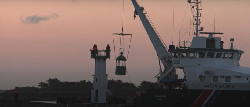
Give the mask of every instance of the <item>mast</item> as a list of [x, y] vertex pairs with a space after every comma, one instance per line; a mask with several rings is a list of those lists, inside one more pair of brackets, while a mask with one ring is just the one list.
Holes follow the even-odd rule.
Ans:
[[195, 4], [196, 10], [196, 16], [193, 17], [195, 17], [195, 21], [194, 25], [196, 25], [196, 32], [195, 33], [196, 37], [199, 37], [199, 31], [201, 31], [203, 30], [202, 26], [200, 30], [199, 30], [199, 26], [201, 22], [200, 21], [199, 17], [201, 17], [201, 13], [200, 15], [199, 10], [203, 10], [201, 9], [199, 9], [199, 4], [202, 3], [198, 1], [200, 0], [194, 0], [194, 2], [191, 2], [191, 0], [188, 0], [189, 3], [191, 3]]
[[196, 19], [196, 37], [200, 36], [198, 35], [198, 31], [199, 23], [198, 25], [199, 15], [198, 17], [199, 13], [199, 4], [198, 0], [196, 0], [196, 5], [197, 9], [195, 10], [197, 10]]

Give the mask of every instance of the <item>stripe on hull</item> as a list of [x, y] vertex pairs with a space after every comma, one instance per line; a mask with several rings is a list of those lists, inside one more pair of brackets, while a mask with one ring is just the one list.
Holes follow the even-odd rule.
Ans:
[[203, 107], [209, 107], [217, 96], [220, 92], [222, 90], [213, 90], [213, 91], [205, 102]]
[[194, 103], [192, 106], [193, 107], [209, 107], [212, 103], [216, 97], [220, 92], [222, 90], [203, 90], [203, 91], [196, 101]]
[[201, 94], [198, 98], [194, 103], [192, 106], [193, 107], [201, 107], [210, 95], [213, 91], [214, 90], [203, 90]]

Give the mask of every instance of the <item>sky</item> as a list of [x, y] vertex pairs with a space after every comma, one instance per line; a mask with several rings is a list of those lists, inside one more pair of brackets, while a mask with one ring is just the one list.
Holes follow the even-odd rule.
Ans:
[[[124, 0], [124, 11], [123, 9], [123, 0], [0, 0], [0, 11], [1, 15], [0, 20], [0, 47], [1, 51], [0, 56], [0, 89], [11, 89], [16, 86], [20, 87], [27, 86], [37, 86], [39, 82], [48, 80], [50, 78], [57, 78], [63, 81], [74, 81], [87, 80], [92, 81], [95, 68], [94, 64], [94, 60], [90, 58], [90, 53], [89, 49], [92, 48], [93, 44], [97, 44], [98, 49], [105, 49], [107, 44], [111, 44], [111, 58], [107, 60], [107, 69], [108, 79], [119, 79], [125, 82], [131, 82], [139, 85], [142, 80], [156, 82], [155, 76], [159, 71], [158, 60], [154, 49], [138, 16], [133, 20], [134, 9], [131, 0]], [[213, 31], [214, 27], [212, 27], [215, 18], [215, 25], [217, 30], [224, 33], [221, 40], [225, 41], [225, 47], [229, 49], [229, 38], [235, 38], [235, 47], [245, 52], [240, 61], [240, 66], [250, 67], [250, 57], [247, 55], [250, 54], [249, 43], [249, 37], [250, 13], [249, 0], [202, 0], [202, 11], [201, 26], [203, 26], [205, 31]], [[161, 36], [166, 45], [171, 45], [173, 35], [174, 44], [178, 45], [178, 32], [181, 31], [181, 40], [190, 40], [194, 36], [184, 32], [189, 28], [189, 22], [192, 17], [189, 4], [187, 4], [187, 0], [137, 0], [139, 5], [143, 6], [154, 25]], [[124, 43], [126, 56], [129, 49], [129, 56], [127, 62], [128, 75], [122, 76], [115, 75], [115, 56], [118, 56], [119, 36], [112, 37], [112, 33], [121, 33], [122, 23], [123, 21], [124, 32], [133, 34], [130, 50], [128, 47], [130, 37], [126, 37]], [[179, 78], [183, 77], [183, 72], [178, 70]], [[116, 50], [114, 53], [113, 45], [113, 38], [115, 41]], [[173, 8], [174, 10], [174, 26], [173, 23]]]

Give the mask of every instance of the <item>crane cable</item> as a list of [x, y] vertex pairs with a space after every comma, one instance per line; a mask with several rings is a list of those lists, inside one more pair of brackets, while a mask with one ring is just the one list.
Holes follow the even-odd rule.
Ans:
[[132, 38], [132, 34], [131, 33], [131, 38], [130, 39], [128, 51], [127, 58], [128, 60], [128, 57], [130, 50]]
[[186, 14], [187, 11], [188, 3], [187, 3], [185, 11], [184, 18], [183, 17], [181, 28], [180, 30], [181, 32], [183, 27]]
[[[120, 53], [123, 48], [121, 44], [122, 44], [121, 41], [121, 35], [120, 38]], [[123, 42], [124, 44], [124, 41]]]
[[[153, 29], [156, 33], [160, 41], [162, 42], [163, 46], [167, 47], [166, 48], [167, 50], [168, 48], [165, 44], [163, 40], [157, 30], [154, 26], [154, 25], [150, 18], [147, 14], [145, 14], [145, 15]], [[145, 13], [147, 13], [146, 11], [145, 11], [144, 9]]]
[[[122, 13], [122, 34], [123, 34], [123, 26], [124, 26], [124, 0], [123, 0], [123, 13]], [[122, 50], [122, 52], [124, 51], [124, 36], [122, 35], [123, 36], [123, 46], [121, 45], [121, 37], [120, 37], [120, 45], [122, 47], [123, 50]], [[120, 49], [121, 49], [121, 48]], [[120, 50], [121, 51], [121, 50]]]
[[[119, 51], [122, 52], [124, 52], [125, 44], [125, 43], [124, 40], [125, 42], [124, 36], [126, 35], [130, 35], [131, 37], [130, 36], [130, 41], [128, 49], [127, 58], [128, 59], [129, 52], [131, 45], [132, 38], [132, 34], [125, 34], [123, 33], [124, 29], [123, 27], [124, 25], [124, 0], [123, 1], [123, 6], [122, 21], [122, 33], [114, 33], [112, 34], [113, 42], [114, 50], [115, 58], [116, 60], [115, 46], [114, 34], [115, 35], [119, 35], [120, 37], [120, 45], [119, 49], [120, 47]], [[127, 72], [129, 79], [129, 80], [131, 84], [131, 80], [127, 70], [125, 71]]]
[[[123, 34], [124, 18], [124, 0], [123, 1], [123, 8], [122, 21], [122, 34]], [[128, 50], [127, 59], [128, 59], [129, 52], [132, 38], [132, 33], [131, 36]], [[131, 83], [131, 80], [127, 69], [126, 72], [127, 72], [130, 83]], [[125, 48], [124, 43], [124, 35], [121, 36], [123, 36], [123, 49]], [[123, 50], [123, 51], [124, 51], [125, 50]]]
[[124, 18], [124, 0], [123, 1], [123, 7], [122, 20], [122, 32], [123, 34], [123, 30]]
[[113, 42], [114, 50], [115, 60], [116, 58], [115, 47], [114, 34], [112, 34]]
[[[184, 33], [181, 37], [180, 41], [181, 41], [189, 29], [190, 32], [191, 26], [192, 23], [191, 23], [194, 19], [188, 24], [190, 24], [188, 28], [186, 29]], [[187, 6], [188, 4], [187, 2], [185, 13], [183, 21], [182, 19], [182, 24], [180, 32], [181, 30], [182, 32], [184, 20], [186, 15], [187, 10]], [[191, 9], [192, 14], [193, 12], [191, 7]], [[189, 6], [192, 7], [192, 5]]]

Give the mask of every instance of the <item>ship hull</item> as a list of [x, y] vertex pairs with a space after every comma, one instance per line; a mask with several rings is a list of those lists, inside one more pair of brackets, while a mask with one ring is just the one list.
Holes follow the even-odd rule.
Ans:
[[182, 89], [174, 89], [170, 90], [158, 89], [149, 89], [148, 91], [139, 98], [135, 98], [134, 103], [135, 106], [139, 106], [158, 107], [199, 107], [203, 106], [204, 107], [232, 107], [250, 107], [250, 100], [249, 102], [250, 96], [250, 91], [227, 90], [202, 90]]

